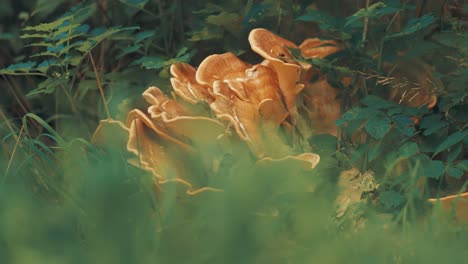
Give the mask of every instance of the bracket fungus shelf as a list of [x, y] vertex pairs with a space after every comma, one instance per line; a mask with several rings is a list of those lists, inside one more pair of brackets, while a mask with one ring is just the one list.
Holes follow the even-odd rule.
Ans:
[[[304, 58], [323, 58], [345, 49], [344, 44], [334, 40], [306, 39], [300, 46], [265, 29], [259, 28], [251, 31], [248, 38], [252, 50], [264, 58], [262, 63], [254, 65], [243, 61], [232, 53], [214, 54], [205, 58], [197, 68], [185, 63], [179, 62], [170, 67], [172, 90], [171, 96], [166, 95], [157, 87], [150, 87], [142, 94], [149, 106], [145, 111], [136, 109], [129, 112], [126, 125], [114, 120], [102, 120], [94, 136], [95, 141], [107, 140], [102, 134], [109, 130], [120, 129], [120, 138], [125, 138], [128, 151], [134, 154], [131, 163], [151, 173], [157, 186], [171, 182], [181, 183], [186, 194], [192, 195], [207, 191], [223, 191], [212, 180], [212, 175], [217, 175], [224, 156], [229, 155], [250, 162], [252, 168], [260, 170], [271, 168], [283, 169], [286, 176], [293, 171], [312, 171], [321, 160], [306, 141], [311, 135], [323, 133], [337, 135], [337, 127], [334, 122], [341, 116], [342, 105], [338, 89], [330, 85], [325, 76], [311, 64], [297, 61], [289, 49], [298, 49]], [[203, 171], [197, 176], [195, 171]]]

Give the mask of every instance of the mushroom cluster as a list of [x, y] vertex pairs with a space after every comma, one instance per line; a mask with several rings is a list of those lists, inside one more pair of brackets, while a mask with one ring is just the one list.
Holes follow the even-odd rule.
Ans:
[[[202, 175], [195, 175], [193, 166], [201, 167], [209, 175], [216, 175], [223, 158], [227, 152], [233, 156], [251, 160], [253, 167], [265, 167], [287, 164], [296, 169], [307, 171], [314, 169], [321, 158], [303, 141], [310, 133], [324, 133], [337, 134], [334, 122], [340, 115], [341, 107], [336, 98], [337, 92], [312, 65], [295, 61], [290, 51], [291, 48], [300, 50], [305, 58], [323, 58], [344, 48], [340, 43], [333, 41], [323, 41], [319, 39], [307, 39], [299, 46], [265, 29], [253, 29], [248, 38], [253, 50], [265, 59], [261, 64], [252, 65], [243, 61], [230, 52], [208, 56], [197, 69], [186, 63], [174, 63], [170, 68], [173, 96], [167, 96], [158, 87], [150, 87], [142, 95], [149, 105], [146, 112], [136, 109], [129, 113], [126, 125], [120, 125], [128, 134], [127, 149], [136, 155], [131, 162], [153, 174], [157, 185], [172, 182], [182, 183], [185, 187], [185, 193], [192, 195], [208, 190], [221, 191]], [[99, 137], [105, 125], [116, 121], [104, 120], [94, 136]], [[318, 81], [308, 83], [312, 77]]]

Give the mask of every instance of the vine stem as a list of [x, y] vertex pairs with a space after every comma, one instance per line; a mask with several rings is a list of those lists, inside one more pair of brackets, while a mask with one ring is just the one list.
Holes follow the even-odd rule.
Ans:
[[[364, 18], [364, 24], [362, 37], [362, 41], [361, 46], [363, 49], [365, 48], [365, 44], [367, 40], [367, 36], [369, 20], [368, 16], [366, 15]], [[368, 9], [370, 4], [370, 0], [366, 0], [366, 13]]]
[[101, 84], [97, 69], [92, 55], [90, 52], [89, 55], [93, 68], [96, 78], [96, 79], [101, 96], [102, 100], [103, 101], [106, 113], [108, 119], [111, 119], [110, 111], [109, 110], [105, 97], [102, 85]]

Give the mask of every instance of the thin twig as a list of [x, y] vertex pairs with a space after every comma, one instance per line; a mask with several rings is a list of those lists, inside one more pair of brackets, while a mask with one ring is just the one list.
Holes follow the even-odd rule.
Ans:
[[111, 117], [109, 109], [107, 104], [102, 86], [100, 80], [97, 69], [95, 65], [93, 57], [91, 53], [89, 53], [89, 55], [93, 68], [96, 78], [97, 83], [98, 85], [105, 109], [106, 113], [108, 119], [111, 119]]

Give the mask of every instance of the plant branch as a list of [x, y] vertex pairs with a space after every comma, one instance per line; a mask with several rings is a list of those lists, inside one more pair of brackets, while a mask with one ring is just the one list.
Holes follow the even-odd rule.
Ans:
[[90, 52], [89, 55], [92, 65], [95, 75], [97, 83], [105, 109], [106, 113], [108, 119], [112, 119], [110, 113], [104, 93], [103, 88], [101, 84], [97, 69], [92, 55]]

